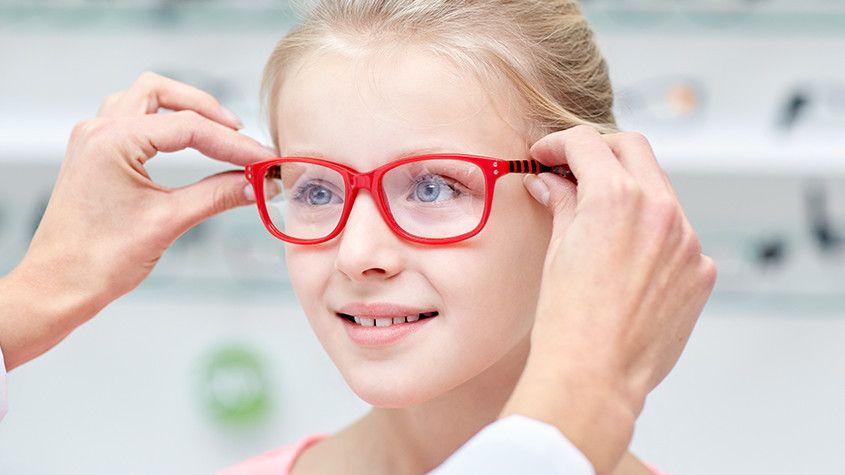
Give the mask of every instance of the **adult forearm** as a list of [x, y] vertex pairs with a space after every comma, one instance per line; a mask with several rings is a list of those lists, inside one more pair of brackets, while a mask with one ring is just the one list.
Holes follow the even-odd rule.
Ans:
[[626, 452], [631, 439], [636, 418], [638, 402], [632, 402], [630, 396], [615, 388], [613, 381], [604, 381], [593, 374], [561, 371], [560, 365], [553, 363], [555, 359], [534, 357], [528, 362], [520, 380], [499, 417], [505, 417], [512, 414], [521, 414], [556, 426], [592, 463], [598, 475], [611, 474]]
[[74, 273], [64, 272], [63, 266], [75, 264], [59, 261], [39, 262], [33, 259], [21, 264], [10, 273], [0, 279], [0, 348], [4, 354], [6, 369], [10, 370], [40, 355], [54, 346], [69, 334], [75, 328], [95, 315], [106, 303], [100, 303], [90, 288], [91, 283], [77, 277], [73, 277]]

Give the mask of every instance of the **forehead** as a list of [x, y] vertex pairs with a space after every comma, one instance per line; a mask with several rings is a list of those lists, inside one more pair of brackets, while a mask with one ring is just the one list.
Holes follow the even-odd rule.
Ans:
[[279, 130], [275, 131], [282, 154], [316, 156], [347, 164], [359, 170], [369, 169], [401, 157], [419, 153], [440, 152], [470, 153], [508, 159], [521, 158], [527, 148], [519, 122], [503, 92], [483, 86], [474, 75], [455, 66], [450, 61], [419, 48], [410, 46], [401, 49], [387, 50], [380, 54], [352, 54], [335, 50], [323, 50], [306, 58], [285, 77], [279, 96], [277, 107]]

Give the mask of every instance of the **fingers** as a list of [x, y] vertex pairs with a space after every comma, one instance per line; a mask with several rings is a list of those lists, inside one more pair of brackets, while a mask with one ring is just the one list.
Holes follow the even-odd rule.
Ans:
[[[669, 233], [675, 239], [679, 240], [686, 236], [693, 240], [697, 241], [697, 237], [682, 208], [676, 193], [666, 173], [659, 165], [652, 148], [647, 139], [641, 134], [634, 132], [624, 132], [603, 135], [602, 139], [607, 143], [622, 165], [636, 180], [645, 197], [654, 203], [663, 202], [668, 203], [673, 210], [663, 209], [663, 213], [672, 213], [676, 214], [676, 219], [670, 221], [673, 225]], [[700, 255], [700, 246], [694, 254]]]
[[635, 179], [648, 196], [655, 197], [667, 196], [676, 199], [676, 195], [665, 173], [659, 165], [649, 142], [643, 135], [635, 132], [623, 132], [619, 133], [602, 135], [601, 137], [608, 145], [621, 164]]
[[115, 112], [121, 99], [124, 95], [126, 91], [118, 91], [107, 96], [103, 101], [97, 113], [97, 117], [114, 117], [120, 115]]
[[[615, 180], [628, 181], [628, 185], [635, 184], [647, 197], [658, 198], [667, 197], [677, 200], [677, 196], [666, 173], [659, 165], [648, 141], [643, 135], [635, 132], [625, 132], [601, 135], [593, 128], [586, 126], [578, 126], [545, 136], [531, 147], [530, 153], [536, 159], [547, 165], [555, 165], [567, 163], [580, 182], [578, 188], [582, 196], [616, 188], [619, 183]], [[607, 183], [602, 187], [598, 187], [592, 183]], [[585, 178], [588, 182], [587, 187], [582, 183]], [[632, 183], [624, 178], [634, 178]]]
[[530, 174], [526, 174], [523, 180], [524, 185], [532, 196], [540, 203], [547, 207], [550, 212], [555, 216], [555, 219], [560, 219], [564, 222], [569, 222], [574, 217], [576, 205], [576, 186], [571, 182], [553, 173], [543, 173], [538, 176]]
[[624, 181], [629, 177], [606, 142], [601, 139], [601, 135], [593, 128], [586, 126], [577, 126], [547, 135], [532, 145], [529, 152], [532, 157], [544, 164], [551, 166], [566, 163], [570, 168], [578, 180], [579, 200], [586, 196], [602, 192], [600, 183], [616, 183]]
[[[566, 130], [547, 135], [532, 146], [530, 152], [533, 157], [546, 165], [568, 164], [578, 180], [577, 188], [559, 177], [548, 173], [539, 174], [539, 180], [525, 178], [525, 185], [534, 198], [547, 205], [555, 217], [555, 227], [573, 220], [579, 206], [588, 198], [591, 203], [601, 203], [606, 212], [620, 211], [637, 209], [655, 228], [664, 227], [665, 238], [670, 248], [685, 236], [695, 235], [685, 216], [669, 179], [659, 165], [651, 147], [646, 138], [640, 134], [629, 132], [601, 135], [595, 129], [585, 126], [577, 126]], [[623, 204], [633, 204], [639, 208], [629, 208]]]
[[159, 152], [172, 152], [188, 148], [192, 148], [211, 158], [241, 166], [265, 159], [273, 158], [275, 154], [250, 137], [241, 134], [230, 128], [208, 119], [192, 111], [187, 110], [168, 114], [153, 114], [127, 119], [119, 119], [118, 124], [127, 133], [133, 135], [133, 141], [142, 149], [142, 156], [136, 158], [143, 164]]
[[98, 116], [105, 117], [112, 117], [135, 116], [156, 113], [161, 107], [176, 111], [187, 110], [192, 110], [207, 118], [231, 128], [238, 129], [243, 127], [241, 121], [232, 113], [225, 108], [211, 95], [197, 88], [151, 72], [147, 72], [142, 74], [128, 90], [115, 93], [105, 99], [98, 112]]
[[247, 196], [245, 189], [248, 185], [243, 172], [238, 170], [219, 173], [205, 178], [194, 184], [173, 190], [172, 195], [176, 201], [174, 208], [178, 214], [177, 218], [182, 228], [187, 229], [212, 216], [232, 208], [253, 203]]

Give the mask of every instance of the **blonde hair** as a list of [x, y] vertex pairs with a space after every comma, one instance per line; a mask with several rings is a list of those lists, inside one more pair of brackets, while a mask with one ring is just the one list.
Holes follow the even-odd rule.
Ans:
[[581, 124], [593, 126], [602, 133], [618, 131], [612, 110], [613, 94], [606, 63], [595, 42], [593, 33], [575, 0], [315, 0], [295, 3], [301, 19], [275, 47], [265, 67], [261, 87], [261, 108], [267, 115], [274, 144], [277, 148], [277, 103], [284, 76], [298, 60], [319, 49], [369, 47], [394, 43], [419, 44], [468, 69], [483, 81], [501, 81], [510, 85], [521, 103], [529, 129], [525, 132], [535, 140], [548, 133]]

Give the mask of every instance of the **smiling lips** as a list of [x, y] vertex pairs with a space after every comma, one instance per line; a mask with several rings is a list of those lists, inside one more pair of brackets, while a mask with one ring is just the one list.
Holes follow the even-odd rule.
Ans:
[[410, 335], [419, 331], [437, 319], [438, 311], [421, 311], [404, 307], [391, 306], [392, 311], [385, 311], [386, 306], [376, 310], [371, 306], [365, 309], [358, 306], [359, 311], [363, 309], [364, 316], [346, 312], [352, 312], [351, 307], [343, 307], [345, 311], [336, 313], [342, 320], [342, 325], [351, 341], [361, 346], [375, 349], [391, 347]]
[[386, 303], [377, 303], [375, 304], [352, 304], [342, 307], [337, 313], [338, 316], [356, 324], [367, 327], [388, 327], [392, 325], [407, 323], [411, 323], [435, 317], [440, 313], [436, 311]]
[[399, 316], [395, 317], [373, 318], [361, 317], [342, 313], [338, 313], [339, 316], [363, 326], [370, 326], [385, 327], [396, 324], [417, 322], [416, 321], [437, 316], [439, 312], [433, 311], [435, 312], [420, 313], [415, 315]]

